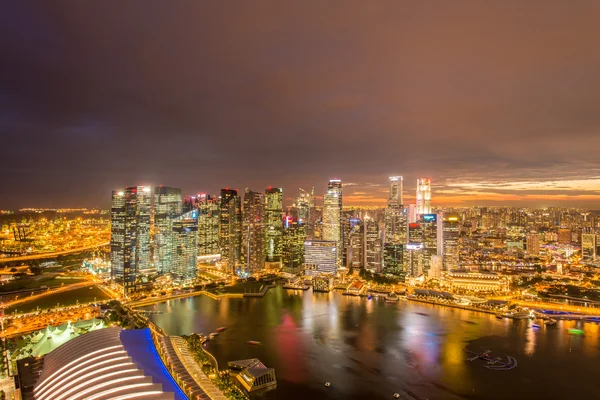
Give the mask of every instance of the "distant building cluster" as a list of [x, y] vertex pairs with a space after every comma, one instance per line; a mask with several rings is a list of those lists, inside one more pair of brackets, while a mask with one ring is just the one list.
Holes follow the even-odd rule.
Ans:
[[553, 209], [533, 210], [510, 207], [433, 208], [431, 179], [421, 178], [416, 181], [415, 204], [404, 204], [404, 177], [391, 176], [386, 207], [378, 210], [343, 209], [343, 182], [339, 179], [329, 179], [321, 208], [315, 205], [314, 188], [309, 191], [300, 189], [290, 206], [284, 207], [283, 189], [270, 187], [261, 192], [246, 189], [242, 194], [235, 189], [223, 188], [219, 195], [201, 194], [183, 197], [180, 189], [160, 186], [155, 188], [136, 186], [113, 191], [111, 215], [112, 224], [111, 247], [112, 277], [129, 293], [143, 287], [147, 278], [156, 274], [169, 277], [176, 283], [190, 283], [195, 279], [198, 260], [215, 260], [222, 271], [235, 276], [245, 277], [262, 273], [266, 268], [275, 266], [290, 274], [318, 277], [336, 276], [341, 272], [363, 269], [399, 278], [447, 279], [458, 285], [454, 272], [517, 270], [527, 270], [551, 259], [560, 261], [562, 271], [569, 258], [580, 253], [582, 262], [596, 263], [600, 256], [600, 234], [593, 216], [573, 209]]

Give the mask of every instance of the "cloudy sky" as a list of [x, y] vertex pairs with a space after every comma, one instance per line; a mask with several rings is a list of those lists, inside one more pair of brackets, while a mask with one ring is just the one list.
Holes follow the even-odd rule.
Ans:
[[416, 177], [431, 177], [435, 204], [505, 204], [599, 206], [600, 200], [600, 1], [427, 1], [176, 1], [21, 1], [6, 3], [0, 13], [0, 183], [0, 208], [36, 206], [108, 206], [111, 189], [139, 183], [181, 187], [186, 192], [216, 192], [222, 187], [259, 190], [269, 185], [282, 187], [289, 198], [301, 187], [315, 186], [317, 193], [322, 193], [330, 176], [346, 181], [345, 204], [375, 204], [385, 201], [387, 176], [404, 175], [407, 198], [414, 192]]

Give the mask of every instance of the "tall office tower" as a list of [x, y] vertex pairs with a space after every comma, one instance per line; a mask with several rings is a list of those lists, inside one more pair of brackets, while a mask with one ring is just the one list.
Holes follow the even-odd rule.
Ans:
[[404, 271], [407, 276], [413, 277], [417, 277], [423, 274], [423, 243], [408, 243], [405, 248], [403, 254], [403, 265]]
[[282, 265], [285, 272], [296, 274], [301, 273], [304, 263], [304, 243], [306, 239], [306, 226], [303, 222], [288, 215], [284, 220], [284, 224], [282, 250]]
[[404, 274], [403, 261], [403, 256], [405, 244], [389, 243], [384, 244], [384, 255], [383, 266], [385, 274], [391, 274], [399, 276]]
[[457, 269], [459, 265], [459, 245], [460, 223], [460, 216], [456, 213], [444, 213], [442, 220], [442, 262], [443, 270], [446, 271]]
[[268, 187], [265, 192], [265, 243], [266, 261], [273, 262], [281, 261], [283, 226], [282, 214], [283, 212], [283, 194], [281, 188], [274, 188]]
[[406, 222], [403, 217], [404, 211], [402, 204], [402, 193], [403, 181], [401, 176], [389, 177], [390, 183], [389, 195], [386, 209], [385, 210], [385, 236], [384, 241], [387, 243], [403, 243], [406, 239]]
[[111, 234], [111, 276], [113, 280], [123, 286], [125, 297], [136, 289], [136, 280], [140, 274], [151, 268], [150, 242], [151, 191], [150, 187], [137, 186], [135, 187], [128, 187], [123, 191], [112, 191], [111, 218], [112, 223]]
[[192, 283], [196, 276], [197, 271], [198, 239], [198, 211], [194, 209], [176, 218], [172, 222], [172, 238], [171, 242], [172, 250], [172, 264], [170, 268], [170, 272], [175, 282], [182, 283]]
[[358, 219], [358, 223], [351, 224], [351, 229], [349, 235], [349, 242], [346, 263], [347, 268], [358, 269], [362, 268], [364, 265], [364, 225]]
[[375, 221], [366, 216], [364, 222], [364, 258], [364, 266], [366, 269], [373, 270], [376, 272], [381, 272], [382, 268], [382, 242], [380, 238], [379, 224]]
[[220, 206], [219, 199], [217, 196], [202, 193], [197, 195], [198, 219], [198, 256], [216, 255], [220, 253], [219, 239]]
[[317, 275], [322, 273], [335, 275], [337, 272], [338, 259], [337, 248], [337, 242], [333, 241], [323, 241], [307, 240], [304, 244], [304, 265], [306, 275]]
[[[342, 229], [342, 182], [338, 179], [331, 179], [328, 185], [328, 189], [324, 196], [323, 214], [322, 237], [323, 241], [332, 241], [336, 242], [336, 249], [339, 258], [342, 254], [339, 250], [343, 244]], [[338, 265], [341, 265], [341, 259], [338, 259]]]
[[173, 231], [172, 226], [174, 219], [181, 216], [182, 212], [182, 200], [181, 189], [160, 186], [155, 188], [154, 195], [154, 263], [158, 273], [163, 274], [169, 273], [173, 264]]
[[423, 263], [422, 261], [423, 269], [424, 274], [429, 270], [431, 263], [431, 258], [438, 254], [438, 214], [423, 214], [421, 216], [420, 223], [423, 236]]
[[527, 234], [526, 239], [527, 253], [531, 255], [538, 255], [540, 251], [539, 236], [540, 235], [536, 232], [531, 232]]
[[590, 230], [588, 228], [585, 233], [582, 233], [581, 238], [582, 260], [587, 262], [591, 262], [595, 260], [597, 256], [597, 235]]
[[245, 271], [252, 274], [264, 269], [265, 265], [265, 232], [264, 201], [265, 197], [262, 193], [254, 192], [246, 188], [244, 197], [243, 208], [243, 263], [245, 266]]
[[408, 226], [408, 242], [411, 243], [423, 243], [423, 231], [420, 223], [418, 222], [414, 222], [416, 223], [410, 223]]
[[237, 191], [233, 189], [221, 189], [220, 206], [219, 237], [219, 244], [222, 264], [226, 267], [226, 270], [232, 273], [237, 273], [241, 262], [242, 229], [241, 206], [241, 201]]
[[418, 215], [431, 214], [431, 180], [422, 178], [417, 180], [416, 199], [416, 214]]
[[316, 216], [314, 198], [314, 186], [310, 192], [304, 190], [300, 187], [298, 196], [294, 198], [292, 207], [293, 213], [292, 217], [298, 220], [298, 222], [304, 225], [306, 232], [307, 238], [313, 238], [316, 220]]

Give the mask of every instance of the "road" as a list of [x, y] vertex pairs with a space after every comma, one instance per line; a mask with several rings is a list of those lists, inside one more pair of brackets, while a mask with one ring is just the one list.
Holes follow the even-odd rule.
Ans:
[[103, 243], [85, 247], [58, 252], [52, 253], [44, 253], [24, 256], [0, 258], [0, 263], [19, 261], [29, 261], [39, 259], [53, 258], [59, 256], [77, 253], [84, 251], [106, 246], [110, 244], [110, 242]]
[[69, 285], [61, 286], [60, 288], [52, 290], [48, 290], [41, 293], [29, 296], [25, 296], [14, 300], [0, 304], [0, 309], [5, 309], [20, 304], [38, 299], [42, 297], [76, 289], [91, 286], [96, 285], [102, 281], [96, 280], [90, 280], [82, 282]]

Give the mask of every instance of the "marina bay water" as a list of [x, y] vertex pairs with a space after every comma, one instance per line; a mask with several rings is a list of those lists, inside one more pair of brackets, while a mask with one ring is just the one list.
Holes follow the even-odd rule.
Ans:
[[[275, 368], [278, 381], [277, 389], [262, 395], [268, 399], [313, 399], [326, 398], [367, 399], [392, 398], [392, 393], [399, 393], [407, 399], [544, 399], [593, 398], [600, 380], [600, 329], [598, 324], [575, 321], [560, 321], [554, 326], [533, 327], [530, 320], [497, 320], [494, 315], [402, 300], [397, 303], [386, 303], [383, 298], [370, 299], [344, 296], [339, 292], [326, 293], [296, 292], [276, 287], [261, 298], [229, 299], [216, 300], [203, 296], [168, 301], [144, 308], [163, 312], [149, 317], [171, 335], [198, 333], [208, 334], [223, 326], [228, 328], [207, 345], [223, 369], [228, 361], [256, 357], [269, 367]], [[484, 368], [485, 360], [468, 361], [465, 349], [479, 352], [490, 349], [492, 356], [513, 356], [518, 362], [518, 367], [508, 371], [495, 371]], [[568, 329], [582, 329], [584, 335], [572, 335]], [[250, 346], [248, 340], [263, 342], [263, 347]]]

